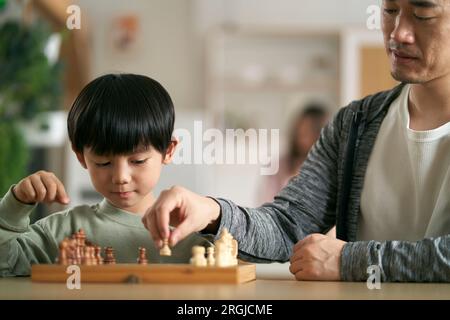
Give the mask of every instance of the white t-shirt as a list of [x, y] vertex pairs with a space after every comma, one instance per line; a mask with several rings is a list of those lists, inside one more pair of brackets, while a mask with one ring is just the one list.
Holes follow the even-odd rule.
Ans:
[[357, 236], [357, 240], [404, 240], [415, 241], [425, 238], [442, 236], [450, 233], [450, 121], [437, 129], [422, 131], [416, 131], [409, 128], [410, 121], [408, 107], [408, 101], [410, 85], [406, 85], [401, 94], [391, 105], [387, 115], [382, 124], [369, 161], [364, 183], [361, 200], [361, 212]]

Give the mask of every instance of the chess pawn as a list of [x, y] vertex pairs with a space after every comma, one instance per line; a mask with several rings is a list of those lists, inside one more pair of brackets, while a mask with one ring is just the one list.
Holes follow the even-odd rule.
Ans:
[[68, 257], [69, 243], [67, 238], [61, 242], [59, 246], [59, 250], [58, 263], [62, 265], [67, 265], [69, 264]]
[[114, 255], [114, 249], [111, 247], [106, 247], [105, 250], [105, 255], [104, 264], [115, 264], [116, 262]]
[[190, 263], [195, 266], [198, 267], [207, 266], [207, 261], [205, 257], [205, 247], [201, 246], [193, 246], [192, 249], [192, 258], [190, 259]]
[[91, 244], [90, 246], [89, 244], [89, 252], [90, 262], [92, 265], [96, 265], [98, 264], [97, 261], [95, 253], [95, 246]]
[[95, 246], [94, 252], [95, 256], [96, 264], [101, 265], [103, 264], [103, 259], [101, 255], [101, 247], [99, 246]]
[[147, 264], [148, 262], [146, 255], [146, 248], [142, 247], [139, 247], [139, 258], [137, 259], [139, 264]]
[[163, 246], [160, 251], [160, 255], [163, 256], [171, 256], [171, 250], [168, 244], [168, 239], [164, 239], [166, 240], [163, 240]]
[[207, 265], [210, 266], [215, 266], [214, 249], [214, 248], [215, 247], [211, 246], [207, 248]]
[[94, 260], [93, 250], [94, 248], [90, 246], [85, 246], [84, 249], [84, 253], [82, 261], [83, 266], [84, 265], [92, 265], [96, 264]]

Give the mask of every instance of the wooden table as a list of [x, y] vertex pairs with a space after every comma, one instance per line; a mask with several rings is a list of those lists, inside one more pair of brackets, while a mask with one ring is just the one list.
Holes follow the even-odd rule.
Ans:
[[364, 300], [395, 299], [443, 299], [450, 300], [450, 284], [441, 283], [381, 283], [381, 290], [369, 290], [365, 282], [358, 283], [344, 282], [311, 282], [295, 281], [284, 264], [276, 268], [257, 265], [257, 280], [239, 285], [217, 284], [188, 284], [184, 285], [176, 284], [82, 284], [80, 290], [68, 290], [65, 284], [39, 283], [32, 282], [29, 277], [7, 278], [0, 278], [0, 300], [15, 299], [103, 299], [111, 300], [120, 299], [138, 299], [203, 300], [275, 300], [279, 299], [288, 300], [334, 299], [341, 300], [360, 299]]

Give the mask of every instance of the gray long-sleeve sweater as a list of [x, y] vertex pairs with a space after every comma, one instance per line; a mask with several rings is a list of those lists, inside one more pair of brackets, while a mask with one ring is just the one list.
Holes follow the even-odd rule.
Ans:
[[218, 235], [225, 226], [239, 242], [239, 254], [242, 259], [256, 262], [289, 261], [295, 243], [312, 233], [324, 233], [337, 224], [337, 237], [348, 242], [344, 247], [341, 258], [341, 279], [348, 281], [362, 281], [368, 278], [367, 268], [372, 265], [380, 266], [382, 281], [443, 282], [450, 282], [450, 234], [424, 239], [416, 242], [400, 241], [356, 241], [361, 194], [368, 161], [382, 122], [391, 104], [400, 94], [403, 84], [392, 90], [376, 94], [354, 102], [339, 111], [332, 121], [323, 130], [320, 138], [312, 149], [299, 174], [277, 195], [272, 203], [268, 203], [258, 208], [247, 208], [241, 207], [226, 199], [216, 199], [221, 207], [221, 218]]

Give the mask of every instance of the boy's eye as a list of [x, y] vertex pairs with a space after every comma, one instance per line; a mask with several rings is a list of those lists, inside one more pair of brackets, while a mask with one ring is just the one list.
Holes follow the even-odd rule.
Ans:
[[98, 167], [104, 167], [110, 164], [110, 162], [106, 162], [104, 163], [96, 163], [94, 164]]
[[144, 159], [140, 160], [133, 160], [132, 163], [137, 164], [143, 164], [149, 159]]

